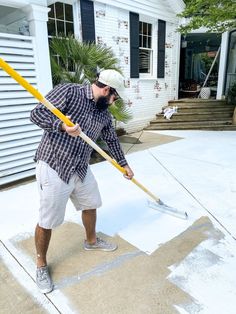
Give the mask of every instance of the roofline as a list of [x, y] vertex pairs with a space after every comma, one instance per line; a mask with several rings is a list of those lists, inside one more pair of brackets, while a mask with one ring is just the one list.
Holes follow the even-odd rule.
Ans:
[[176, 14], [180, 13], [184, 10], [186, 5], [185, 4], [183, 0], [166, 0], [169, 5], [173, 10]]

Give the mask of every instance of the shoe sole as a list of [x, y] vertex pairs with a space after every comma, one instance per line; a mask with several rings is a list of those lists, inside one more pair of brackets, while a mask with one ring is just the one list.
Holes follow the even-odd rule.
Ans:
[[53, 291], [54, 286], [50, 287], [52, 288], [44, 289], [40, 289], [38, 286], [38, 290], [43, 294], [47, 294]]
[[89, 251], [99, 251], [112, 252], [116, 250], [118, 248], [116, 247], [112, 249], [107, 249], [103, 248], [105, 249], [101, 248], [90, 248], [84, 247], [84, 250]]

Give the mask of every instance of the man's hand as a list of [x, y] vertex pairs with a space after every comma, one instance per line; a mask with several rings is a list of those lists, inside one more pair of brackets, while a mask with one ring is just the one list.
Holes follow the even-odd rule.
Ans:
[[[79, 125], [77, 123], [75, 126], [71, 127], [67, 126], [64, 122], [61, 127], [63, 131], [67, 132], [70, 136], [75, 137], [79, 136], [80, 132], [81, 134], [81, 129]], [[70, 119], [70, 117], [68, 116], [66, 117]]]
[[130, 180], [131, 179], [133, 178], [134, 174], [130, 167], [127, 165], [123, 167], [126, 171], [126, 173], [124, 175], [125, 178]]

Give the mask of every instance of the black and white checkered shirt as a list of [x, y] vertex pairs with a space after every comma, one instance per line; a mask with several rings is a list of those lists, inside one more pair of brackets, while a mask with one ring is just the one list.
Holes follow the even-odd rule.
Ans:
[[[83, 180], [86, 174], [91, 153], [93, 149], [79, 137], [72, 137], [65, 132], [61, 131], [61, 121], [50, 112], [43, 104], [39, 103], [31, 112], [31, 121], [44, 130], [43, 135], [35, 156], [35, 161], [40, 160], [44, 161], [57, 172], [60, 178], [67, 183], [75, 172]], [[69, 83], [56, 86], [46, 97], [48, 100], [64, 114], [71, 117], [72, 122], [79, 124], [83, 132], [95, 142], [100, 137], [106, 142], [112, 157], [122, 166], [128, 165], [122, 150], [118, 138], [112, 124], [112, 119], [108, 110], [100, 111], [96, 108], [92, 93], [91, 85], [82, 85]]]

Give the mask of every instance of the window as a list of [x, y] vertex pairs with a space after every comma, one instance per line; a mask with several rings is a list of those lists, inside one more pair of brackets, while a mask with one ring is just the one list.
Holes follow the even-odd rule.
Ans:
[[71, 34], [74, 34], [73, 13], [73, 9], [72, 5], [67, 4], [59, 2], [57, 2], [53, 4], [48, 7], [52, 9], [49, 13], [48, 28], [48, 35], [49, 37], [58, 36], [62, 35], [67, 36]]
[[152, 47], [152, 24], [140, 21], [139, 24], [139, 73], [147, 73], [152, 74], [152, 54], [153, 56]]
[[[73, 34], [74, 34], [73, 8], [73, 6], [71, 5], [59, 2], [55, 2], [55, 3], [50, 5], [51, 11], [49, 12], [48, 21], [48, 28], [49, 46], [53, 36], [54, 37], [67, 36]], [[53, 56], [57, 58], [57, 62], [59, 65], [62, 61], [59, 55], [55, 55]], [[71, 65], [69, 70], [73, 71], [73, 65]]]
[[141, 20], [138, 13], [132, 12], [129, 13], [130, 35], [130, 78], [139, 78], [140, 76], [143, 78], [148, 78], [152, 77], [155, 70], [153, 67], [154, 61], [157, 55], [157, 44], [156, 37], [157, 27], [156, 29], [157, 20], [153, 18], [148, 18], [145, 16], [141, 16]]

